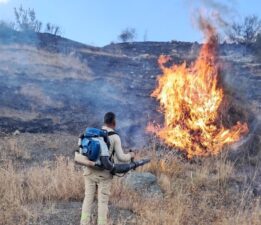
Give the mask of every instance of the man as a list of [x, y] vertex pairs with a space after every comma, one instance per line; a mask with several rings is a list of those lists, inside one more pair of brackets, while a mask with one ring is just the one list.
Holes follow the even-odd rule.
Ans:
[[[98, 220], [97, 225], [103, 225], [107, 224], [107, 220], [108, 206], [110, 191], [113, 177], [109, 170], [101, 170], [97, 168], [89, 167], [84, 167], [85, 192], [85, 197], [83, 202], [81, 220], [81, 225], [89, 225], [90, 223], [91, 209], [94, 199], [97, 187], [98, 191]], [[109, 136], [110, 143], [110, 147], [109, 152], [112, 157], [112, 160], [116, 160], [122, 162], [127, 162], [134, 158], [134, 153], [132, 152], [125, 154], [122, 149], [120, 137], [115, 133], [113, 133], [116, 126], [116, 117], [114, 113], [109, 112], [104, 115], [104, 125], [102, 128], [113, 134]]]

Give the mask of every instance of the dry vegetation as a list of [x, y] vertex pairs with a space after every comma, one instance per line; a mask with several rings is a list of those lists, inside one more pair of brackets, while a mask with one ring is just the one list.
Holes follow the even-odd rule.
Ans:
[[44, 105], [55, 108], [61, 108], [64, 106], [62, 102], [51, 100], [53, 99], [49, 96], [45, 95], [45, 94], [41, 87], [40, 87], [36, 85], [28, 84], [30, 85], [25, 85], [21, 87], [20, 94], [21, 94], [28, 97], [37, 102], [41, 104], [42, 105]]
[[[153, 150], [148, 151], [144, 150], [140, 155], [150, 155], [153, 161], [148, 165], [144, 167], [141, 171], [149, 171], [157, 175], [159, 185], [164, 192], [164, 198], [142, 199], [140, 195], [129, 190], [122, 184], [123, 178], [114, 179], [111, 199], [111, 203], [117, 207], [131, 210], [136, 216], [137, 224], [163, 225], [188, 224], [240, 224], [244, 225], [251, 224], [260, 224], [261, 216], [261, 209], [259, 199], [252, 196], [249, 190], [249, 184], [245, 176], [238, 175], [237, 168], [234, 163], [228, 160], [226, 153], [217, 157], [213, 157], [202, 159], [195, 159], [193, 162], [187, 161], [177, 154], [165, 153], [160, 158], [155, 146]], [[76, 167], [71, 159], [63, 157], [57, 157], [55, 161], [47, 161], [40, 165], [21, 170], [16, 167], [14, 159], [2, 162], [0, 169], [0, 225], [29, 224], [29, 221], [36, 221], [38, 216], [33, 212], [29, 206], [36, 203], [39, 204], [51, 203], [59, 201], [82, 201], [84, 190], [81, 168]], [[9, 147], [14, 157], [19, 159], [20, 155], [19, 144], [12, 139], [9, 139]], [[125, 224], [125, 218], [122, 218], [117, 224]], [[24, 148], [21, 152], [25, 152]]]
[[1, 225], [16, 224], [27, 224], [28, 220], [32, 219], [30, 213], [26, 207], [27, 204], [36, 202], [41, 203], [48, 201], [81, 199], [84, 191], [83, 186], [83, 182], [81, 178], [81, 172], [76, 170], [73, 162], [65, 158], [57, 158], [56, 162], [52, 165], [47, 162], [42, 166], [31, 168], [25, 171], [17, 171], [10, 162], [1, 167], [0, 176], [0, 212], [1, 216], [0, 223]]
[[224, 156], [220, 156], [214, 158], [200, 159], [193, 163], [189, 162], [185, 162], [176, 158], [172, 160], [166, 159], [159, 159], [154, 157], [153, 163], [152, 163], [144, 169], [157, 173], [158, 181], [165, 193], [164, 199], [145, 202], [139, 207], [134, 210], [138, 212], [143, 212], [140, 218], [141, 224], [259, 224], [261, 217], [261, 209], [259, 199], [255, 199], [249, 191], [249, 185], [247, 182], [246, 177], [237, 175], [236, 176], [235, 165]]
[[[27, 46], [16, 44], [6, 46], [2, 45], [0, 47], [1, 53], [0, 58], [1, 72], [14, 75], [21, 74], [26, 74], [31, 77], [35, 79], [36, 75], [39, 77], [39, 74], [43, 75], [42, 79], [53, 79], [61, 80], [66, 78], [70, 78], [84, 80], [88, 80], [92, 79], [92, 71], [88, 66], [72, 53], [70, 55], [53, 53], [43, 50], [37, 48], [32, 46]], [[13, 53], [16, 52], [16, 54]]]

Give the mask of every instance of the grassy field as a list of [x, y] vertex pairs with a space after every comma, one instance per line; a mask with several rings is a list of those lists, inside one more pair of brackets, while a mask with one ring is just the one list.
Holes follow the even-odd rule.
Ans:
[[[127, 189], [123, 184], [124, 178], [115, 178], [112, 189], [111, 198], [111, 205], [118, 208], [131, 210], [136, 219], [136, 224], [162, 225], [191, 224], [239, 224], [243, 225], [252, 224], [260, 225], [261, 217], [260, 199], [254, 196], [247, 176], [238, 172], [238, 166], [228, 158], [226, 153], [218, 156], [188, 161], [177, 154], [169, 154], [167, 150], [161, 149], [161, 158], [159, 153], [160, 147], [151, 146], [139, 153], [139, 157], [146, 155], [152, 157], [152, 162], [139, 172], [149, 171], [157, 176], [157, 180], [164, 194], [164, 198], [142, 198], [140, 194]], [[53, 160], [26, 167], [16, 166], [21, 160], [30, 161], [30, 155], [26, 149], [26, 144], [21, 150], [15, 142], [15, 138], [11, 138], [1, 152], [0, 185], [0, 225], [27, 224], [35, 224], [40, 214], [33, 211], [31, 206], [35, 204], [50, 204], [62, 201], [68, 202], [83, 201], [84, 187], [81, 168], [75, 165], [71, 157], [58, 156]], [[125, 224], [125, 217], [116, 224]], [[11, 154], [12, 158], [6, 157]]]

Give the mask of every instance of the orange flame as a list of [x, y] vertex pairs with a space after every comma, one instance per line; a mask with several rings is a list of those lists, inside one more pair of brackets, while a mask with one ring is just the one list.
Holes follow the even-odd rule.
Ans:
[[208, 41], [202, 47], [198, 57], [195, 62], [188, 67], [185, 61], [182, 65], [174, 65], [167, 67], [164, 65], [170, 58], [166, 56], [160, 56], [158, 62], [163, 72], [162, 76], [158, 78], [158, 85], [151, 96], [156, 98], [160, 102], [161, 110], [164, 114], [165, 121], [163, 127], [148, 124], [147, 130], [154, 133], [167, 144], [178, 148], [185, 151], [189, 159], [194, 156], [205, 156], [218, 154], [222, 150], [225, 145], [233, 143], [239, 140], [242, 135], [248, 133], [248, 127], [246, 123], [237, 122], [237, 124], [230, 128], [225, 128], [221, 123], [218, 111], [224, 98], [224, 94], [222, 89], [218, 83], [218, 78], [219, 70], [217, 62], [217, 36], [214, 28], [209, 24], [202, 20], [200, 26], [204, 29]]

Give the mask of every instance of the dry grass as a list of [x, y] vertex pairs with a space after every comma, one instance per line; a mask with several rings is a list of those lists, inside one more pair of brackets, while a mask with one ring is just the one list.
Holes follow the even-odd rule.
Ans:
[[66, 55], [66, 54], [50, 52], [31, 46], [27, 45], [11, 44], [13, 45], [0, 45], [0, 49], [1, 53], [0, 58], [0, 62], [1, 70], [6, 73], [11, 75], [16, 74], [27, 74], [30, 78], [30, 76], [35, 78], [35, 75], [41, 74], [43, 79], [54, 79], [61, 80], [66, 78], [70, 78], [84, 80], [88, 80], [92, 79], [93, 72], [92, 71], [85, 62], [83, 62], [72, 52]]
[[[37, 133], [34, 134], [30, 133], [21, 133], [17, 135], [12, 135], [0, 138], [0, 161], [6, 161], [10, 160], [15, 161], [15, 165], [19, 166], [23, 160], [24, 161], [34, 163], [41, 161], [45, 161], [47, 157], [43, 157], [44, 153], [49, 152], [49, 161], [51, 156], [52, 160], [55, 156], [60, 155], [66, 156], [73, 155], [73, 151], [77, 146], [76, 139], [77, 141], [77, 136], [75, 136], [64, 133], [43, 134]], [[38, 161], [34, 162], [35, 158]]]
[[42, 166], [31, 168], [25, 171], [16, 171], [11, 162], [1, 167], [0, 174], [0, 213], [2, 216], [0, 222], [1, 225], [15, 224], [19, 219], [19, 224], [26, 224], [30, 216], [26, 209], [25, 205], [29, 203], [38, 202], [43, 203], [47, 201], [68, 200], [78, 200], [82, 199], [84, 191], [83, 178], [82, 180], [81, 171], [75, 169], [74, 163], [70, 160], [62, 157], [56, 159], [54, 166], [47, 162]]
[[19, 110], [15, 109], [7, 108], [9, 107], [3, 107], [3, 105], [0, 109], [0, 116], [2, 117], [13, 118], [17, 118], [22, 120], [23, 121], [29, 121], [37, 118], [38, 116], [39, 118], [39, 113], [32, 112]]
[[18, 159], [23, 159], [28, 160], [26, 159], [31, 159], [31, 155], [30, 154], [27, 150], [25, 142], [21, 139], [18, 138], [14, 136], [14, 137], [1, 139], [0, 146], [0, 156], [2, 160], [6, 159], [8, 155], [15, 158]]
[[[260, 224], [261, 218], [261, 207], [259, 199], [252, 196], [249, 185], [244, 176], [237, 175], [235, 166], [232, 162], [228, 160], [226, 153], [217, 157], [213, 157], [202, 159], [197, 159], [194, 163], [173, 157], [169, 156], [157, 158], [155, 152], [151, 152], [152, 162], [148, 165], [141, 169], [141, 171], [149, 171], [157, 174], [158, 182], [165, 194], [164, 199], [153, 199], [141, 200], [137, 193], [132, 193], [128, 190], [122, 189], [120, 183], [115, 183], [117, 188], [113, 194], [115, 203], [122, 207], [132, 209], [138, 216], [138, 224], [150, 224], [155, 225], [162, 224], [170, 225], [216, 224]], [[238, 189], [237, 183], [240, 183], [242, 191]]]
[[[243, 186], [248, 184], [244, 183], [244, 179], [236, 174], [236, 170], [233, 164], [224, 156], [196, 160], [194, 163], [180, 159], [174, 155], [172, 158], [167, 153], [165, 157], [158, 158], [155, 152], [145, 152], [141, 154], [151, 155], [153, 162], [141, 170], [154, 172], [157, 176], [159, 184], [164, 192], [164, 198], [146, 199], [142, 199], [140, 194], [129, 190], [123, 185], [123, 178], [114, 179], [111, 197], [111, 203], [117, 207], [131, 210], [137, 215], [137, 224], [146, 225], [173, 225], [216, 224], [214, 225], [240, 224], [244, 225], [251, 224], [258, 225], [261, 218], [261, 211], [260, 202], [251, 196], [247, 188], [247, 186], [240, 191], [234, 186], [234, 182], [240, 182]], [[36, 203], [44, 203], [48, 202], [77, 200], [82, 201], [84, 190], [82, 172], [76, 168], [72, 160], [62, 157], [58, 157], [54, 163], [47, 162], [40, 166], [30, 168], [23, 171], [17, 171], [10, 162], [2, 166], [0, 170], [0, 212], [1, 216], [0, 225], [25, 224], [35, 216], [25, 205]], [[126, 217], [117, 223], [120, 224], [125, 224]]]
[[52, 98], [44, 93], [44, 91], [41, 87], [34, 84], [28, 84], [21, 86], [20, 93], [20, 94], [28, 97], [32, 100], [41, 104], [42, 105], [43, 105], [56, 108], [61, 108], [64, 106], [62, 102], [55, 100], [57, 101], [52, 100]]

